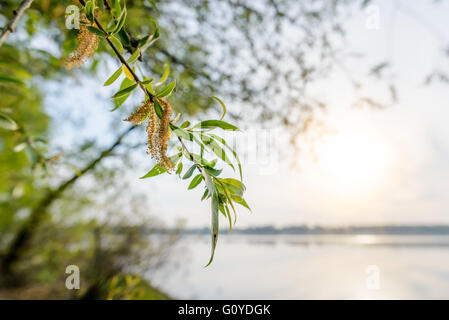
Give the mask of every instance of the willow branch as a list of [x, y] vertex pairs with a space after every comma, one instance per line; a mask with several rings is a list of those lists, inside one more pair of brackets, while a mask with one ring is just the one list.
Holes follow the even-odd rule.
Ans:
[[34, 0], [24, 0], [22, 2], [17, 10], [14, 10], [14, 16], [7, 26], [6, 27], [0, 37], [0, 47], [1, 47], [6, 39], [9, 35], [10, 33], [14, 32], [17, 24], [21, 17], [24, 13], [26, 9], [28, 9], [33, 1]]
[[[106, 36], [105, 38], [109, 46], [110, 46], [114, 53], [123, 65], [129, 70], [135, 81], [143, 91], [144, 93], [149, 99], [152, 103], [156, 99], [157, 99], [155, 95], [148, 91], [146, 87], [142, 84], [140, 79], [135, 73], [129, 65], [125, 59], [115, 46], [110, 39]], [[193, 159], [193, 157], [188, 150], [184, 144], [181, 137], [175, 132], [178, 139], [181, 143], [183, 148], [189, 155], [192, 161], [196, 163]], [[108, 34], [97, 18], [94, 18], [94, 21], [98, 28], [106, 34]], [[85, 7], [85, 0], [80, 0], [80, 3]]]

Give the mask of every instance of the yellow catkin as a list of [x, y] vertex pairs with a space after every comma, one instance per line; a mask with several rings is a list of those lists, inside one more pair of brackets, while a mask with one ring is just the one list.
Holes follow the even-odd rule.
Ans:
[[146, 100], [146, 101], [142, 103], [142, 105], [137, 108], [128, 118], [124, 119], [124, 121], [127, 121], [137, 125], [141, 124], [149, 115], [151, 110], [155, 111], [154, 110], [153, 105], [150, 101], [151, 100]]
[[170, 129], [169, 125], [170, 119], [172, 115], [172, 106], [167, 100], [163, 99], [159, 99], [159, 103], [160, 102], [163, 109], [163, 114], [159, 124], [158, 134], [158, 138], [157, 142], [159, 151], [160, 161], [166, 168], [171, 169], [173, 168], [173, 165], [166, 153], [168, 148], [168, 143], [170, 136]]
[[138, 125], [143, 121], [141, 117], [148, 118], [148, 122], [146, 127], [146, 131], [148, 136], [148, 154], [160, 164], [169, 170], [173, 168], [173, 165], [166, 153], [168, 148], [168, 143], [170, 136], [169, 122], [172, 115], [172, 108], [169, 102], [164, 99], [158, 99], [163, 111], [161, 120], [158, 118], [154, 109], [154, 105], [148, 101], [141, 106], [132, 114], [126, 120]]
[[98, 46], [98, 37], [94, 34], [88, 31], [85, 24], [89, 21], [87, 19], [84, 14], [81, 19], [80, 29], [77, 37], [78, 41], [78, 45], [74, 52], [66, 59], [64, 64], [67, 69], [70, 69], [81, 66], [85, 61], [93, 56]]
[[157, 159], [158, 157], [158, 151], [157, 149], [155, 140], [157, 132], [158, 123], [158, 119], [154, 109], [154, 107], [152, 107], [148, 118], [149, 120], [146, 129], [148, 137], [148, 152], [153, 158]]

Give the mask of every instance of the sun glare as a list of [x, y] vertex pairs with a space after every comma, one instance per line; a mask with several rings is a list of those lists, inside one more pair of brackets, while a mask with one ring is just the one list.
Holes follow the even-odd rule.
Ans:
[[318, 160], [323, 169], [323, 173], [334, 179], [338, 186], [349, 188], [369, 188], [378, 185], [386, 176], [388, 167], [390, 166], [392, 153], [387, 146], [386, 140], [379, 135], [367, 131], [366, 129], [358, 128], [359, 129], [346, 130], [330, 136], [321, 145], [317, 147]]

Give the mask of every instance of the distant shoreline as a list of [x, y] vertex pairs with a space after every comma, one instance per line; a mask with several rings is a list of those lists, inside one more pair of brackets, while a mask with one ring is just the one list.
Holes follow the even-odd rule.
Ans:
[[[315, 227], [301, 226], [297, 226], [278, 228], [271, 226], [244, 228], [237, 228], [233, 229], [232, 234], [275, 235], [356, 235], [361, 234], [384, 235], [449, 235], [449, 225], [430, 225], [416, 226], [394, 225], [387, 225], [385, 226], [359, 226], [337, 227], [323, 227], [319, 226]], [[209, 234], [210, 230], [205, 227], [203, 228], [194, 228], [186, 229], [181, 231], [182, 234]], [[222, 230], [221, 233], [226, 234], [230, 233], [229, 230]]]

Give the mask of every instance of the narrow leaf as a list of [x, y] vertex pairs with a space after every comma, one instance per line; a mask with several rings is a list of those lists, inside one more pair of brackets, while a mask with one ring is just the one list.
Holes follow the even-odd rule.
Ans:
[[139, 58], [140, 52], [139, 50], [136, 50], [130, 57], [127, 61], [127, 63], [131, 64], [132, 63], [134, 62]]
[[224, 121], [220, 120], [205, 120], [207, 121], [202, 121], [195, 125], [193, 128], [205, 129], [209, 129], [220, 128], [224, 130], [238, 131], [241, 130], [237, 127]]
[[113, 35], [109, 37], [109, 38], [113, 44], [119, 52], [120, 53], [122, 54], [124, 50], [123, 47], [122, 43], [120, 41], [116, 36]]
[[225, 117], [226, 113], [226, 107], [222, 100], [221, 101], [218, 97], [212, 96], [210, 98], [214, 99], [220, 103], [223, 109], [223, 113], [220, 119], [221, 120]]
[[104, 86], [108, 86], [117, 80], [119, 76], [120, 76], [122, 72], [122, 68], [121, 67], [115, 71], [110, 78], [108, 78], [104, 84]]
[[195, 176], [192, 180], [188, 188], [188, 190], [194, 189], [195, 187], [199, 185], [203, 178], [201, 174], [199, 174]]
[[170, 83], [155, 96], [159, 98], [169, 96], [175, 88], [176, 82], [175, 80]]
[[[110, 111], [113, 111], [120, 107], [126, 100], [129, 97], [130, 93], [127, 94], [119, 98], [114, 99], [114, 101], [115, 107]], [[124, 89], [132, 85], [133, 83], [134, 82], [130, 80], [126, 77], [125, 77], [122, 82], [120, 88], [120, 90]]]
[[166, 168], [162, 166], [158, 163], [145, 175], [139, 178], [142, 179], [143, 179], [159, 175], [164, 173], [168, 170]]
[[165, 68], [162, 77], [159, 79], [160, 80], [153, 85], [156, 87], [163, 84], [167, 79], [170, 71], [170, 66], [167, 62], [165, 65]]
[[208, 135], [218, 141], [223, 145], [229, 150], [231, 151], [233, 155], [237, 162], [239, 170], [240, 177], [240, 181], [243, 181], [242, 168], [242, 166], [238, 156], [236, 152], [228, 145], [224, 139], [214, 134], [210, 133]]
[[88, 31], [94, 34], [103, 38], [106, 37], [106, 33], [103, 32], [103, 31], [96, 27], [92, 26], [87, 26]]
[[122, 28], [124, 24], [126, 19], [127, 13], [126, 6], [122, 11], [118, 20], [118, 22], [116, 26], [112, 32], [114, 34], [118, 33]]
[[182, 178], [183, 179], [189, 179], [192, 175], [196, 168], [196, 165], [195, 164], [191, 166]]
[[156, 114], [159, 118], [160, 119], [161, 119], [163, 115], [163, 111], [161, 106], [158, 100], [159, 99], [154, 99], [154, 107]]
[[22, 85], [25, 83], [22, 80], [15, 78], [5, 74], [0, 74], [0, 81], [4, 82], [8, 82], [13, 83], [20, 85]]
[[207, 267], [211, 264], [213, 260], [217, 242], [218, 238], [219, 224], [219, 201], [218, 196], [215, 192], [212, 196], [211, 207], [211, 255], [210, 259], [208, 263], [205, 267]]
[[112, 96], [112, 98], [119, 98], [125, 96], [125, 95], [131, 93], [135, 88], [136, 90], [137, 85], [136, 83], [119, 91]]
[[239, 196], [234, 195], [230, 197], [232, 198], [232, 200], [237, 203], [243, 206], [252, 212], [251, 208], [249, 206], [243, 198]]
[[180, 176], [181, 173], [183, 168], [183, 164], [181, 161], [178, 165], [178, 167], [176, 173], [176, 174]]
[[131, 72], [126, 65], [122, 65], [122, 69], [126, 77], [133, 82], [134, 82], [134, 77]]

